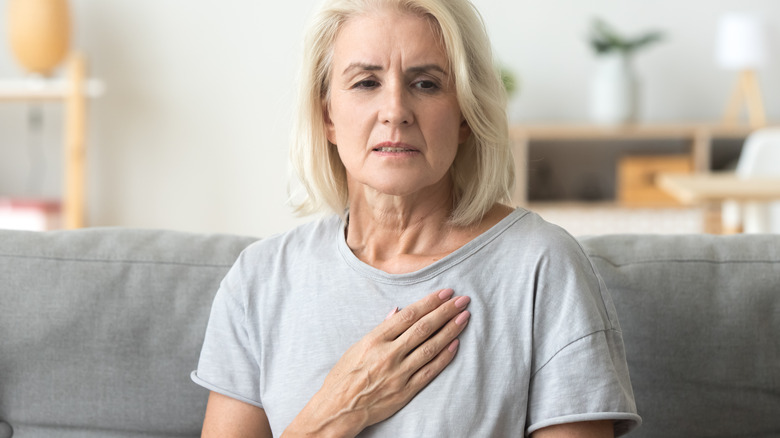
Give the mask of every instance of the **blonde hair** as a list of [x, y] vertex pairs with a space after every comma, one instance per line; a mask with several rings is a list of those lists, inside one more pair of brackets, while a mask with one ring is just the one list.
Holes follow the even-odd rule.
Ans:
[[430, 18], [440, 36], [448, 56], [461, 112], [471, 131], [469, 139], [459, 146], [450, 174], [452, 178], [455, 204], [450, 220], [453, 224], [463, 226], [477, 223], [496, 202], [508, 202], [514, 182], [514, 167], [510, 147], [506, 114], [506, 93], [493, 59], [491, 47], [480, 14], [468, 0], [328, 0], [311, 23], [304, 41], [304, 60], [300, 78], [297, 119], [291, 146], [291, 160], [307, 196], [295, 210], [301, 214], [331, 211], [343, 215], [348, 205], [347, 176], [335, 146], [328, 141], [323, 108], [328, 100], [333, 48], [339, 28], [350, 18], [375, 10], [388, 7]]

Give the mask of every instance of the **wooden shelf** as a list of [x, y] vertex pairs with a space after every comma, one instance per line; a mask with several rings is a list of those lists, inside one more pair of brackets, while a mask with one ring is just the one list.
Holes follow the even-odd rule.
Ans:
[[515, 124], [510, 127], [510, 137], [513, 143], [517, 179], [513, 202], [518, 205], [527, 205], [528, 152], [530, 143], [538, 141], [558, 141], [577, 142], [600, 141], [668, 140], [682, 140], [690, 142], [690, 154], [694, 171], [699, 172], [709, 171], [712, 141], [723, 139], [744, 139], [754, 129], [748, 126], [716, 124], [700, 122], [687, 122], [683, 123], [635, 124], [610, 126], [589, 124], [556, 124], [552, 123], [532, 124]]
[[[0, 101], [56, 101], [66, 99], [71, 91], [71, 85], [69, 81], [63, 78], [52, 79], [38, 78], [13, 79], [0, 79]], [[84, 84], [84, 91], [87, 98], [96, 98], [103, 94], [105, 88], [104, 84], [101, 80], [93, 79], [87, 79]]]
[[87, 105], [87, 99], [100, 96], [104, 91], [104, 83], [96, 79], [87, 79], [86, 74], [87, 69], [85, 56], [75, 52], [68, 59], [66, 69], [66, 77], [53, 79], [39, 78], [5, 79], [0, 81], [0, 101], [62, 101], [65, 107], [64, 140], [64, 180], [62, 200], [63, 218], [63, 227], [68, 229], [85, 227], [86, 223], [85, 217], [86, 207], [85, 186]]
[[741, 125], [728, 125], [692, 122], [691, 123], [641, 124], [617, 125], [570, 124], [555, 124], [551, 123], [526, 125], [519, 124], [510, 126], [510, 134], [513, 138], [528, 137], [534, 140], [578, 140], [582, 141], [607, 139], [614, 140], [646, 140], [678, 138], [691, 138], [696, 135], [706, 134], [718, 138], [741, 138], [752, 132], [753, 128]]

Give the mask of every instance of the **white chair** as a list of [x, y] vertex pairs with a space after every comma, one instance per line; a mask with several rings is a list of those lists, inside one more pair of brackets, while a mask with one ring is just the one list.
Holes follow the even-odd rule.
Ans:
[[[780, 128], [764, 128], [750, 134], [744, 144], [736, 168], [736, 173], [738, 177], [780, 176]], [[780, 233], [780, 202], [749, 202], [739, 203], [732, 201], [724, 202], [722, 211], [724, 228], [728, 231], [736, 231], [740, 230], [745, 233]]]

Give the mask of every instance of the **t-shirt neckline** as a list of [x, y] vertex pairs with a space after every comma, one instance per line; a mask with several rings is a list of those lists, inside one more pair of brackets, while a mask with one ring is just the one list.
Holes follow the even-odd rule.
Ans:
[[503, 233], [506, 229], [526, 215], [529, 211], [518, 207], [508, 215], [492, 227], [472, 240], [441, 259], [416, 271], [399, 274], [391, 274], [369, 265], [357, 258], [346, 243], [346, 220], [339, 218], [336, 235], [338, 251], [346, 264], [360, 275], [370, 280], [388, 284], [407, 285], [426, 281], [453, 267], [483, 248]]

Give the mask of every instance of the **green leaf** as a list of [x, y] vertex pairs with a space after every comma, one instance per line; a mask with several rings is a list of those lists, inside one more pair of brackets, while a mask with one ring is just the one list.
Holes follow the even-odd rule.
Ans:
[[635, 38], [628, 38], [620, 34], [611, 26], [603, 20], [599, 18], [595, 18], [592, 23], [589, 39], [590, 44], [597, 53], [601, 54], [613, 51], [620, 51], [629, 53], [659, 41], [663, 39], [663, 33], [659, 31], [655, 31], [647, 32]]

